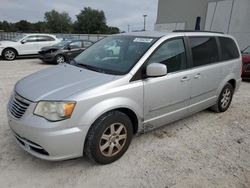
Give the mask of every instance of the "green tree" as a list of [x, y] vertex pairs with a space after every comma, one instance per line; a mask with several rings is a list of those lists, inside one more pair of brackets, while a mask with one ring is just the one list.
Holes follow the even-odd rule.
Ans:
[[115, 27], [108, 27], [106, 33], [104, 34], [116, 34], [120, 32], [119, 28]]
[[7, 31], [7, 32], [12, 30], [12, 27], [10, 23], [6, 21], [3, 21], [2, 24], [2, 30]]
[[34, 32], [41, 33], [48, 32], [48, 30], [46, 28], [46, 23], [44, 22], [38, 21], [40, 22], [32, 23], [31, 30]]
[[67, 33], [71, 32], [72, 24], [72, 23], [71, 19], [68, 13], [64, 12], [60, 13], [55, 10], [51, 10], [51, 11], [45, 13], [44, 18], [45, 18], [46, 26], [49, 32], [56, 33]]
[[92, 34], [105, 33], [107, 28], [105, 15], [103, 11], [96, 10], [89, 7], [85, 7], [77, 16], [76, 14], [77, 20], [74, 26], [75, 32], [79, 33]]
[[31, 25], [33, 25], [29, 22], [25, 20], [19, 20], [21, 21], [17, 22], [14, 24], [15, 30], [22, 32], [30, 32], [31, 30]]

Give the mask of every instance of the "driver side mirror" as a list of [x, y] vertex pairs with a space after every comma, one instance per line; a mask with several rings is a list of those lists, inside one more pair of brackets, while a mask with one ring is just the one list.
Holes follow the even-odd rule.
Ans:
[[159, 63], [151, 63], [153, 64], [149, 64], [146, 69], [146, 73], [147, 77], [159, 77], [167, 75], [167, 66], [163, 64]]
[[71, 50], [71, 46], [69, 44], [67, 48], [69, 50]]
[[21, 44], [25, 44], [26, 42], [26, 40], [22, 40], [21, 43]]

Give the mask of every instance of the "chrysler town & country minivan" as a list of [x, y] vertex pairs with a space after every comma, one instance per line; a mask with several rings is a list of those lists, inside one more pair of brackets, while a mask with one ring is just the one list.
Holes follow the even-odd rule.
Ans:
[[[8, 105], [8, 113], [9, 125], [18, 144], [26, 151], [39, 158], [47, 160], [62, 160], [80, 157], [85, 153], [92, 160], [102, 164], [108, 164], [118, 159], [125, 153], [129, 146], [133, 135], [145, 132], [178, 120], [185, 117], [208, 108], [211, 108], [217, 112], [224, 112], [229, 108], [234, 93], [239, 87], [241, 80], [241, 57], [239, 48], [234, 38], [224, 34], [208, 32], [193, 32], [177, 31], [168, 33], [154, 32], [130, 33], [114, 35], [103, 39], [90, 47], [68, 64], [61, 64], [35, 73], [20, 80], [15, 86]], [[114, 50], [105, 46], [114, 46]]]

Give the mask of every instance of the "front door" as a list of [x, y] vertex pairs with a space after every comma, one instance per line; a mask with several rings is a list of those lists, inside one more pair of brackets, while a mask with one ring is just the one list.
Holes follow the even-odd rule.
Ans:
[[187, 69], [187, 63], [186, 52], [184, 43], [183, 38], [178, 38], [174, 39], [168, 40], [161, 45], [153, 54], [149, 60], [147, 64], [154, 63], [161, 63], [166, 65], [168, 70], [168, 74], [166, 76], [154, 78], [148, 78], [144, 80], [144, 119], [145, 129], [148, 130], [161, 126], [179, 119], [187, 114], [187, 107], [189, 106], [190, 98], [190, 75]]
[[74, 58], [78, 55], [83, 51], [82, 41], [76, 41], [69, 44], [69, 51], [67, 53], [68, 59], [70, 60]]
[[29, 36], [23, 39], [18, 47], [18, 51], [20, 55], [24, 55], [37, 54], [38, 52], [38, 48], [39, 48], [37, 40], [37, 37], [35, 36]]

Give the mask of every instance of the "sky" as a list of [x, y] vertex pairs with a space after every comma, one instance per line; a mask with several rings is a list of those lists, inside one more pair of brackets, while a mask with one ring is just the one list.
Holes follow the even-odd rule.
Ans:
[[96, 9], [103, 10], [105, 14], [107, 21], [107, 25], [118, 27], [122, 31], [128, 31], [128, 25], [130, 25], [130, 31], [143, 29], [143, 22], [144, 20], [143, 15], [147, 15], [146, 22], [146, 30], [153, 30], [157, 15], [158, 4], [158, 0], [39, 0], [0, 0], [0, 21], [6, 20], [10, 22], [16, 22], [20, 20], [26, 20], [30, 22], [44, 21], [44, 12], [54, 9], [60, 12], [64, 11], [68, 12], [74, 22], [76, 19], [75, 15], [79, 14], [81, 9], [85, 7], [90, 7]]

